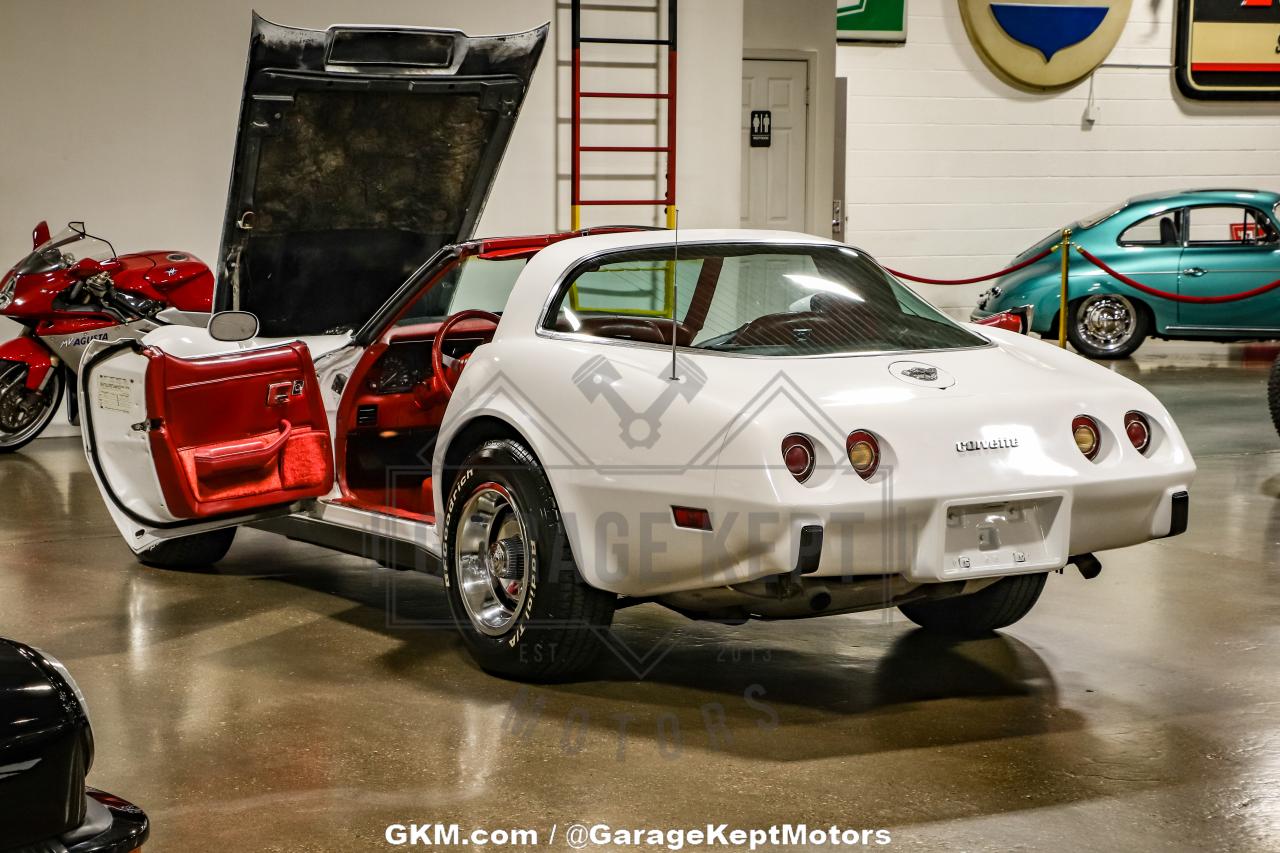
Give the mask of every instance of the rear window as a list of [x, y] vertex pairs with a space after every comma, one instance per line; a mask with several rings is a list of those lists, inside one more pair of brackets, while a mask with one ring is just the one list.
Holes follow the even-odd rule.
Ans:
[[1170, 210], [1155, 214], [1140, 220], [1127, 228], [1120, 236], [1119, 241], [1123, 246], [1176, 246], [1180, 244], [1178, 220], [1178, 211]]
[[943, 315], [859, 252], [846, 247], [753, 244], [681, 245], [676, 260], [670, 247], [613, 253], [578, 268], [558, 293], [543, 323], [545, 329], [596, 337], [707, 351], [765, 356], [833, 355], [982, 346], [988, 342]]

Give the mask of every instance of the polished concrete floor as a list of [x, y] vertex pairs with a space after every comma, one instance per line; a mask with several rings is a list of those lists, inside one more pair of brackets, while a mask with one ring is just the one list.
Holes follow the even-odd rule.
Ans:
[[69, 664], [88, 696], [99, 748], [90, 781], [144, 805], [155, 825], [149, 852], [380, 850], [388, 823], [460, 822], [464, 827], [532, 827], [546, 834], [579, 821], [622, 827], [797, 824], [890, 829], [894, 848], [930, 850], [1280, 850], [1280, 443], [1267, 418], [1264, 394], [1269, 350], [1154, 344], [1116, 369], [1141, 380], [1169, 403], [1200, 462], [1187, 535], [1101, 555], [1106, 569], [1097, 580], [1053, 575], [1035, 612], [996, 638], [952, 644], [923, 636], [898, 615], [873, 614], [732, 628], [693, 623], [649, 606], [619, 613], [615, 648], [588, 682], [529, 689], [479, 673], [452, 633], [421, 624], [447, 615], [440, 583], [255, 532], [244, 533], [216, 574], [156, 571], [136, 564], [111, 527], [75, 441], [52, 438], [0, 461], [0, 633], [43, 647]]

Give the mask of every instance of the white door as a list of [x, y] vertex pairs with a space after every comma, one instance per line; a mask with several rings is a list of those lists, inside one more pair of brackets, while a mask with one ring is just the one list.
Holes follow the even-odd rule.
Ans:
[[[743, 67], [742, 137], [742, 227], [806, 231], [807, 65], [804, 61], [744, 60]], [[758, 139], [753, 146], [753, 118], [757, 136], [767, 131], [767, 140]]]

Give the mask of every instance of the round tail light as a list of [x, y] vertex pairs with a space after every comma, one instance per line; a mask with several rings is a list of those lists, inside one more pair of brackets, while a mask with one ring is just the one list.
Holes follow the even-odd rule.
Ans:
[[1142, 414], [1136, 411], [1130, 411], [1124, 416], [1125, 431], [1134, 448], [1144, 454], [1150, 445], [1151, 437], [1151, 430], [1147, 418]]
[[849, 434], [846, 440], [846, 452], [849, 460], [856, 473], [864, 479], [868, 479], [876, 472], [880, 459], [880, 451], [877, 440], [872, 434], [864, 430], [855, 430]]
[[1092, 460], [1096, 457], [1100, 449], [1100, 431], [1096, 422], [1093, 418], [1085, 415], [1079, 415], [1072, 420], [1072, 432], [1076, 446], [1087, 459]]
[[798, 482], [803, 483], [811, 476], [815, 466], [815, 455], [812, 441], [807, 437], [799, 433], [786, 436], [782, 443], [782, 455], [785, 466]]

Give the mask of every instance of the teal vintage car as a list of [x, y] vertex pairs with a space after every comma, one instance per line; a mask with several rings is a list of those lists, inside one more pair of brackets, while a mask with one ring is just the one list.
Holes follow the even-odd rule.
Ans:
[[[1205, 189], [1138, 196], [1070, 226], [1074, 241], [1117, 271], [1149, 287], [1178, 294], [1204, 296], [1238, 293], [1280, 279], [1280, 194], [1255, 190]], [[1146, 338], [1227, 340], [1280, 338], [1280, 289], [1239, 301], [1212, 304], [1179, 302], [1145, 293], [1118, 281], [1072, 250], [1068, 292], [1067, 335], [1078, 351], [1094, 359], [1123, 358], [1136, 350]], [[1061, 256], [1056, 253], [1003, 277], [981, 296], [971, 318], [975, 320], [1015, 307], [1032, 306], [1032, 332], [1057, 337], [1061, 279]], [[1015, 258], [1015, 263], [1031, 258], [1060, 240], [1059, 230]]]

